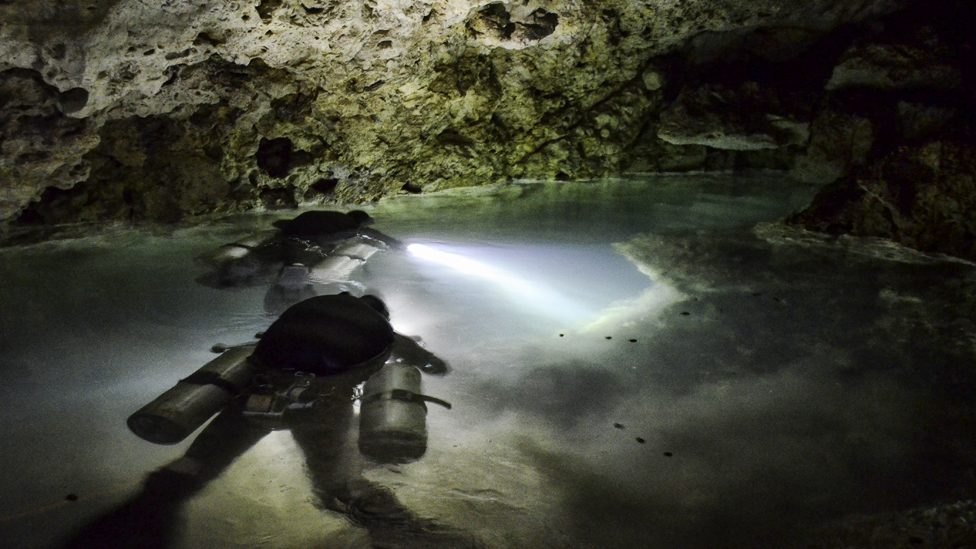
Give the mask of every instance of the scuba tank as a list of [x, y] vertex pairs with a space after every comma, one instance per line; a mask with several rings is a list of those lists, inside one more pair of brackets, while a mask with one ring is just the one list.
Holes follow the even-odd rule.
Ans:
[[276, 281], [265, 294], [264, 309], [267, 314], [280, 315], [290, 306], [316, 295], [314, 284], [326, 284], [347, 285], [362, 287], [359, 283], [352, 280], [352, 274], [365, 263], [367, 259], [381, 250], [360, 237], [346, 242], [342, 242], [326, 253], [324, 249], [307, 241], [289, 239], [284, 242], [286, 265], [280, 270]]
[[253, 234], [229, 244], [225, 244], [213, 251], [196, 257], [194, 261], [199, 265], [219, 270], [223, 268], [230, 263], [240, 260], [252, 254], [254, 250], [270, 243], [276, 239], [277, 231], [271, 230]]
[[282, 261], [282, 246], [277, 231], [264, 231], [249, 236], [232, 243], [223, 245], [214, 251], [194, 258], [196, 264], [210, 269], [211, 273], [202, 277], [198, 282], [205, 285], [219, 288], [244, 286], [256, 283], [273, 274]]
[[202, 367], [129, 417], [126, 423], [131, 431], [144, 440], [158, 444], [175, 444], [183, 440], [240, 394], [252, 379], [255, 370], [249, 360], [255, 345], [232, 347]]
[[424, 454], [427, 447], [426, 402], [436, 403], [450, 409], [451, 405], [445, 401], [421, 394], [421, 373], [417, 367], [403, 363], [389, 362], [365, 382], [361, 399], [360, 416], [359, 449], [362, 454], [382, 463], [404, 463], [416, 460]]
[[341, 282], [347, 281], [354, 270], [364, 264], [368, 258], [381, 250], [360, 238], [338, 244], [322, 261], [310, 266], [310, 277], [312, 281], [320, 283]]

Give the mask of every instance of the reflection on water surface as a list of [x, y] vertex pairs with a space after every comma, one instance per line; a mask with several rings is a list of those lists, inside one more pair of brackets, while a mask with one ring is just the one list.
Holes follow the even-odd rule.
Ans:
[[[58, 547], [79, 532], [110, 524], [118, 546], [217, 547], [741, 547], [797, 541], [801, 527], [853, 514], [927, 505], [971, 495], [970, 422], [963, 412], [971, 399], [969, 295], [973, 274], [969, 265], [923, 258], [882, 247], [822, 242], [750, 227], [780, 217], [805, 204], [813, 190], [775, 177], [656, 177], [583, 184], [526, 184], [404, 197], [371, 208], [376, 228], [412, 246], [371, 256], [352, 284], [316, 287], [320, 293], [365, 289], [386, 299], [396, 331], [418, 337], [453, 368], [447, 376], [424, 376], [424, 393], [452, 402], [452, 409], [428, 405], [426, 454], [414, 463], [383, 466], [357, 453], [355, 409], [336, 413], [332, 434], [293, 428], [262, 435], [210, 484], [188, 496], [137, 502], [150, 473], [183, 456], [194, 437], [173, 447], [148, 444], [125, 429], [127, 416], [213, 357], [213, 343], [246, 343], [273, 321], [263, 310], [266, 287], [220, 290], [200, 285], [192, 257], [268, 225], [273, 216], [255, 215], [163, 236], [129, 233], [0, 250], [0, 352], [4, 446], [0, 529], [10, 547]], [[324, 451], [342, 472], [345, 495], [323, 502], [325, 480], [310, 460]]]

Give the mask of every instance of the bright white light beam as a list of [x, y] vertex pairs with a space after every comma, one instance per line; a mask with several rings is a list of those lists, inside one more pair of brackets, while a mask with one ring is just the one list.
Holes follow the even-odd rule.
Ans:
[[566, 320], [568, 315], [574, 319], [581, 319], [589, 315], [584, 309], [564, 296], [548, 288], [531, 283], [506, 271], [461, 255], [442, 251], [423, 244], [410, 244], [407, 248], [409, 252], [420, 258], [449, 267], [461, 273], [489, 280], [512, 294], [521, 301], [533, 305], [533, 312]]

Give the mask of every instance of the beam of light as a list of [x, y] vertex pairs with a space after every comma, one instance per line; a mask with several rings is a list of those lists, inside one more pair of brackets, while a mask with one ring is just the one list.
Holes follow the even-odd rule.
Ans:
[[506, 291], [521, 303], [527, 305], [537, 314], [555, 318], [579, 320], [591, 315], [583, 307], [544, 285], [531, 282], [505, 270], [455, 253], [446, 252], [423, 244], [410, 244], [407, 248], [410, 253], [419, 258], [446, 266], [460, 273], [489, 281]]

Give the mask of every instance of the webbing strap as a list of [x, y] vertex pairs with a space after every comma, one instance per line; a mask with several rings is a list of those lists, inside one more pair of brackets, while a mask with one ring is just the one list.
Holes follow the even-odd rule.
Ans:
[[383, 399], [404, 401], [405, 402], [412, 402], [424, 405], [428, 402], [440, 405], [448, 409], [452, 407], [449, 402], [433, 397], [416, 393], [402, 389], [394, 389], [386, 393], [379, 393], [371, 395], [364, 400], [364, 402], [370, 402]]
[[179, 382], [197, 385], [212, 385], [227, 391], [230, 395], [235, 397], [241, 395], [241, 389], [232, 383], [226, 380], [214, 372], [208, 371], [198, 371], [185, 378]]

